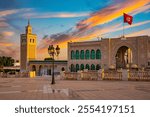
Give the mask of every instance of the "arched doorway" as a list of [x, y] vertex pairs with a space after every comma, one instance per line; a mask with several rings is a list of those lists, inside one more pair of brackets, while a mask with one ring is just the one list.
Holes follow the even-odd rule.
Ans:
[[71, 64], [71, 72], [75, 72], [75, 68], [74, 64]]
[[133, 59], [132, 52], [132, 51], [129, 47], [125, 46], [121, 46], [118, 50], [115, 57], [116, 61], [116, 68], [126, 68], [126, 65], [129, 64], [129, 66], [132, 62], [132, 57]]
[[36, 71], [36, 66], [34, 64], [32, 67], [32, 71]]
[[40, 64], [39, 69], [39, 76], [42, 76], [42, 66]]

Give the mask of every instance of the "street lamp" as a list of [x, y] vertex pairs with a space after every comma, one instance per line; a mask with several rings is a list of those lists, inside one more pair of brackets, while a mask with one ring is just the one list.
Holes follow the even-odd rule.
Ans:
[[50, 56], [51, 58], [52, 56], [52, 70], [53, 68], [52, 76], [52, 80], [51, 84], [55, 84], [54, 73], [54, 55], [58, 56], [60, 53], [60, 49], [58, 45], [57, 45], [55, 49], [53, 45], [49, 45], [48, 52]]

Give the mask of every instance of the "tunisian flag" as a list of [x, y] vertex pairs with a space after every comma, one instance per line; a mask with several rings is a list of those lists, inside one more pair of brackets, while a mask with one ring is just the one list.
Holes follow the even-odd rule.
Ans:
[[127, 23], [131, 25], [133, 20], [133, 17], [129, 15], [124, 13], [124, 23]]

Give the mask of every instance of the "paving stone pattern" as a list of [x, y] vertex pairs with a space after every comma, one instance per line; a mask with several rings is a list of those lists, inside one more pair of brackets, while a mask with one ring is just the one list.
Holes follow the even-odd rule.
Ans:
[[51, 79], [49, 78], [33, 78], [35, 79], [27, 78], [0, 78], [0, 99], [3, 100], [149, 100], [150, 98], [150, 82], [132, 81], [87, 81], [67, 80], [62, 80], [56, 79], [56, 83], [55, 85], [51, 85]]

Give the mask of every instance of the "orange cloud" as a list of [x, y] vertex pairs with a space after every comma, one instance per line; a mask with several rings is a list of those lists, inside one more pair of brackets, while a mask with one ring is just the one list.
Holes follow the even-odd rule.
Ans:
[[[117, 24], [107, 27], [102, 28], [92, 29], [99, 25], [106, 23], [115, 19], [121, 16], [123, 16], [123, 12], [128, 13], [133, 13], [133, 15], [134, 15], [145, 10], [147, 10], [147, 5], [150, 1], [150, 0], [126, 0], [123, 2], [117, 3], [101, 10], [97, 12], [91, 14], [90, 17], [84, 20], [79, 22], [76, 26], [77, 30], [75, 31], [73, 35], [68, 34], [68, 37], [64, 38], [65, 39], [59, 38], [53, 40], [55, 41], [47, 40], [43, 43], [46, 43], [45, 46], [42, 46], [39, 51], [41, 53], [47, 53], [47, 49], [49, 44], [59, 44], [61, 49], [66, 48], [67, 48], [67, 42], [70, 41], [74, 41], [72, 42], [79, 41], [83, 41], [92, 39], [96, 37], [105, 33], [121, 30], [123, 29], [118, 27], [123, 24], [119, 23], [121, 24]], [[150, 22], [148, 21], [144, 21], [146, 22], [142, 22], [132, 25], [132, 27], [142, 25]], [[90, 30], [92, 30], [92, 32], [88, 33], [86, 32]], [[129, 28], [129, 26], [125, 26], [125, 28]], [[143, 7], [144, 5], [144, 8], [140, 8]], [[139, 10], [136, 10], [137, 9]]]
[[150, 0], [127, 0], [124, 2], [112, 5], [104, 9], [92, 14], [91, 17], [83, 21], [79, 22], [78, 26], [79, 25], [81, 24], [81, 26], [83, 25], [83, 27], [81, 27], [79, 28], [83, 28], [85, 25], [89, 27], [87, 28], [90, 28], [98, 25], [103, 24], [107, 22], [112, 21], [114, 19], [119, 17], [123, 15], [124, 12], [127, 13], [131, 12], [137, 9], [138, 8], [143, 6], [149, 3], [150, 1]]
[[9, 36], [9, 37], [14, 35], [14, 32], [10, 31], [5, 31], [1, 33], [3, 34], [1, 35], [8, 36]]
[[6, 47], [14, 45], [13, 43], [0, 42], [0, 46]]

